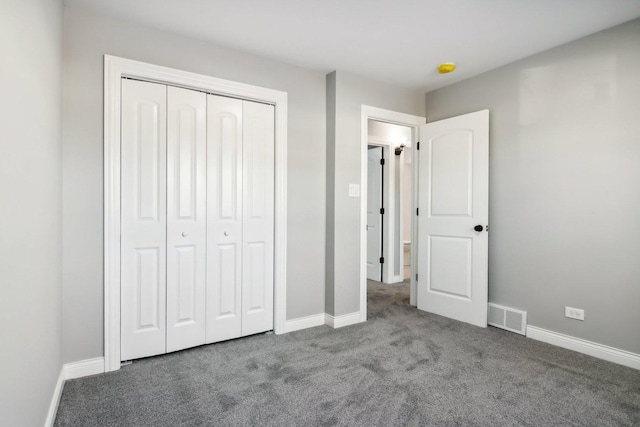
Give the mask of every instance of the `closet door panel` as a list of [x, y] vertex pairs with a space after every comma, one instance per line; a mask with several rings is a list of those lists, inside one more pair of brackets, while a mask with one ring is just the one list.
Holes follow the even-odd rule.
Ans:
[[242, 319], [241, 315], [242, 251], [242, 177], [243, 117], [241, 100], [211, 95], [207, 95], [207, 267], [207, 343], [241, 337]]
[[165, 308], [166, 274], [165, 270], [166, 256], [166, 86], [152, 83], [122, 79], [121, 163], [121, 360], [127, 360], [164, 353], [166, 349], [166, 327]]
[[274, 252], [274, 125], [274, 106], [247, 101], [243, 102], [243, 225], [242, 302], [242, 336], [273, 330], [273, 274]]
[[206, 93], [174, 87], [168, 87], [167, 124], [167, 298], [166, 306], [167, 318], [167, 351], [169, 352], [204, 344], [206, 325]]

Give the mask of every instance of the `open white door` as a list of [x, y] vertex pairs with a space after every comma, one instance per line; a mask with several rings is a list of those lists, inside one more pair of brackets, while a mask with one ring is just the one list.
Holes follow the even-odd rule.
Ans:
[[383, 180], [382, 171], [383, 147], [369, 147], [368, 151], [367, 188], [367, 279], [377, 281], [382, 281], [382, 265], [381, 261], [382, 255], [382, 205], [383, 201], [382, 196], [382, 190]]
[[487, 326], [488, 280], [488, 170], [489, 110], [485, 110], [427, 124], [420, 127], [419, 164], [418, 266], [417, 305], [419, 309], [483, 327]]

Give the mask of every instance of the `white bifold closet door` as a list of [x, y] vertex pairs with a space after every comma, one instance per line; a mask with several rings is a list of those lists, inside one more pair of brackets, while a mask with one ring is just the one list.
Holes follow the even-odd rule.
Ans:
[[121, 359], [126, 360], [144, 357], [204, 344], [206, 329], [206, 94], [159, 84], [124, 79], [122, 84], [121, 179]]
[[121, 159], [121, 360], [127, 360], [166, 352], [166, 231], [167, 227], [166, 198], [166, 86], [129, 80], [122, 80]]
[[136, 359], [204, 344], [273, 330], [274, 193], [274, 106], [213, 95], [154, 83], [122, 79], [121, 160], [121, 360]]
[[273, 330], [274, 191], [274, 106], [213, 95], [209, 95], [207, 106], [207, 191], [208, 195], [207, 220], [207, 343]]
[[170, 352], [198, 345], [204, 344], [206, 332], [206, 160], [206, 93], [168, 86], [167, 138], [167, 347], [166, 351]]

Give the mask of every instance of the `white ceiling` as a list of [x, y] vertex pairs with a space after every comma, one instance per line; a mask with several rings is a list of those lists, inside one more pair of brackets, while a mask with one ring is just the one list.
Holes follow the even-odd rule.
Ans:
[[[414, 89], [429, 91], [470, 77], [516, 60], [618, 24], [640, 17], [640, 0], [310, 0], [65, 0], [66, 5], [83, 7], [151, 27], [205, 40], [227, 47], [325, 73], [336, 69]], [[456, 62], [458, 70], [449, 75], [437, 75], [436, 66], [442, 62]]]

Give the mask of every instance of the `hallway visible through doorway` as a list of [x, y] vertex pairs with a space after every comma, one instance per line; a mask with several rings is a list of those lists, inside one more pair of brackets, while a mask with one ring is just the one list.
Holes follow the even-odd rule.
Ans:
[[411, 248], [413, 200], [412, 127], [372, 120], [368, 120], [367, 171], [367, 191], [365, 195], [367, 210], [366, 222], [367, 278], [388, 284], [399, 283], [411, 276]]

